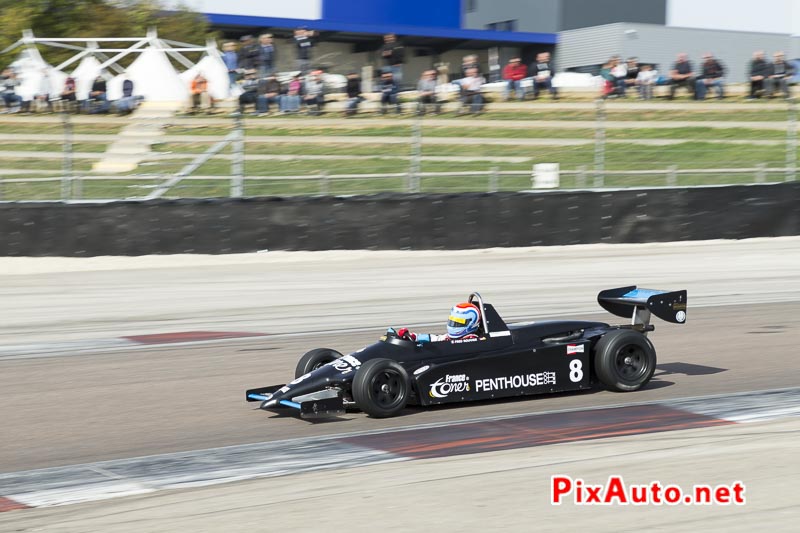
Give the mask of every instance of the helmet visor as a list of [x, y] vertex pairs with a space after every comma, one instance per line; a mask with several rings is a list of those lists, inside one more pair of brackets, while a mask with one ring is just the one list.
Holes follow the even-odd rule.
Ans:
[[468, 319], [466, 318], [449, 315], [448, 325], [449, 327], [460, 328], [464, 327], [468, 324]]

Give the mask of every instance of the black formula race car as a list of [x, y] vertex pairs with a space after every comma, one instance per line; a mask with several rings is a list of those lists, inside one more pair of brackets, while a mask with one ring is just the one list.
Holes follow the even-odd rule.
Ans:
[[346, 356], [330, 348], [314, 349], [300, 358], [295, 371], [295, 379], [287, 384], [246, 390], [248, 402], [261, 402], [260, 409], [296, 412], [305, 419], [343, 415], [346, 409], [357, 408], [373, 417], [389, 417], [399, 414], [408, 404], [425, 406], [457, 402], [588, 389], [598, 382], [613, 391], [628, 392], [640, 389], [650, 381], [656, 366], [656, 351], [646, 335], [655, 328], [650, 323], [651, 314], [671, 323], [685, 323], [688, 292], [642, 289], [630, 286], [602, 291], [598, 296], [598, 303], [612, 314], [631, 319], [628, 325], [610, 325], [602, 322], [563, 320], [506, 324], [491, 304], [484, 302], [477, 292], [468, 297], [482, 312], [477, 338], [452, 339], [422, 344], [399, 336], [391, 330], [378, 341]]

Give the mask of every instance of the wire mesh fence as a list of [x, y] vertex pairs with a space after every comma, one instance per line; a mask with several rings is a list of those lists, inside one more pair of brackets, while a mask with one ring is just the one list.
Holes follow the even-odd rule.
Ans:
[[0, 200], [63, 200], [282, 195], [347, 195], [386, 192], [468, 192], [524, 191], [538, 188], [534, 166], [541, 163], [558, 163], [558, 189], [717, 185], [797, 180], [797, 105], [792, 101], [762, 114], [725, 111], [698, 113], [698, 121], [677, 112], [674, 120], [662, 114], [649, 121], [647, 110], [620, 112], [600, 100], [592, 112], [565, 113], [562, 121], [550, 111], [545, 120], [520, 120], [509, 116], [488, 120], [459, 118], [339, 121], [248, 119], [236, 114], [222, 124], [204, 127], [202, 122], [172, 126], [133, 172], [111, 175], [90, 172], [93, 162], [103, 157], [104, 145], [76, 128], [66, 115], [61, 124], [61, 142], [54, 141], [51, 124], [45, 143], [50, 155], [37, 157], [36, 141], [31, 141], [28, 156], [12, 141], [6, 141], [2, 156], [4, 169], [0, 175]]

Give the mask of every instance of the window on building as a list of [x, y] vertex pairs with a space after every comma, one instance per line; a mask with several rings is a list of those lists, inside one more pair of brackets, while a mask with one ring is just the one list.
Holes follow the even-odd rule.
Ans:
[[466, 0], [465, 5], [466, 3], [466, 8], [465, 8], [467, 13], [472, 13], [476, 11], [477, 11], [477, 6], [478, 0]]
[[515, 20], [510, 20], [486, 24], [486, 29], [496, 31], [516, 31], [517, 19], [513, 19]]

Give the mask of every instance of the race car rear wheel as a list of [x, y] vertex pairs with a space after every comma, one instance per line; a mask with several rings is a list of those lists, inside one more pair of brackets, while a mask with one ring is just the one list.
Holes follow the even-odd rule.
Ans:
[[649, 382], [655, 370], [656, 364], [656, 351], [648, 338], [637, 331], [626, 329], [620, 329], [608, 333], [599, 340], [595, 348], [594, 360], [595, 372], [600, 381], [611, 390], [621, 392], [635, 391], [641, 388]]
[[335, 350], [326, 348], [319, 348], [310, 351], [303, 355], [298, 361], [295, 372], [295, 378], [298, 378], [330, 362], [342, 357], [342, 354]]
[[378, 358], [369, 360], [362, 364], [355, 374], [352, 385], [352, 396], [358, 408], [372, 417], [381, 418], [395, 416], [406, 406], [410, 392], [410, 387], [408, 375], [405, 369], [397, 362], [387, 359]]

